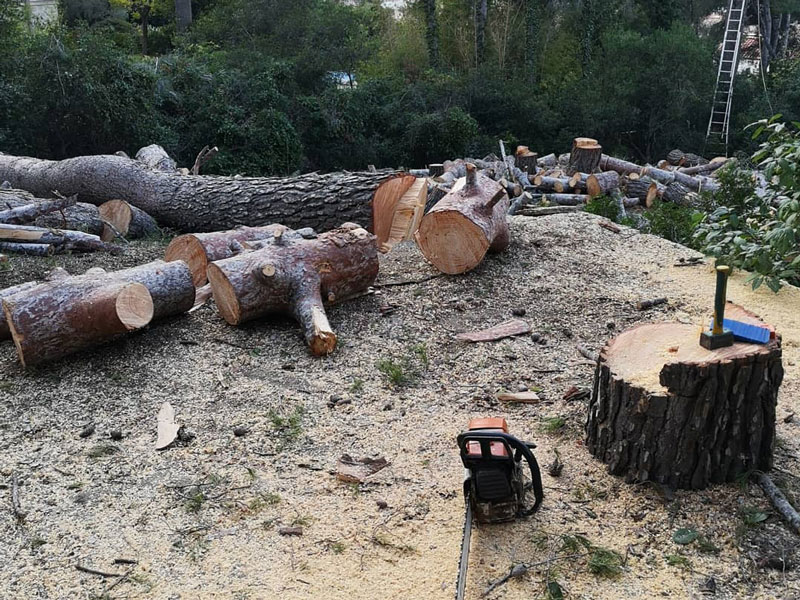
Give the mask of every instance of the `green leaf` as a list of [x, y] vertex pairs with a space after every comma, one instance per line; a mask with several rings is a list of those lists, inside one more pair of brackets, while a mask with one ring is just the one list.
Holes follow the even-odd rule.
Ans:
[[548, 600], [563, 600], [564, 597], [562, 588], [561, 588], [560, 584], [554, 581], [552, 581], [547, 584], [547, 596]]
[[682, 528], [675, 531], [673, 535], [673, 541], [678, 544], [683, 545], [687, 545], [694, 541], [699, 537], [699, 533], [695, 529], [691, 528]]

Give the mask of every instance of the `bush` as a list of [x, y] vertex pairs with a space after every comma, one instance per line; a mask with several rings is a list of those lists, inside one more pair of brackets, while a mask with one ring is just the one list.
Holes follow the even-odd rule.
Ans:
[[412, 165], [422, 166], [430, 162], [442, 162], [448, 159], [465, 156], [469, 145], [478, 134], [478, 123], [467, 113], [459, 107], [454, 107], [445, 111], [421, 115], [412, 121], [406, 135], [406, 144]]
[[662, 237], [671, 241], [692, 247], [696, 247], [693, 237], [694, 232], [698, 224], [703, 219], [703, 213], [694, 209], [677, 205], [669, 202], [655, 201], [651, 209], [643, 213], [646, 221], [645, 230], [649, 233]]

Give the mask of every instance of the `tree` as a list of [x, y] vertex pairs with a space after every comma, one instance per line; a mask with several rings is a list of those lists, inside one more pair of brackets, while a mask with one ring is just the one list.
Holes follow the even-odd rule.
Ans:
[[529, 83], [534, 83], [537, 79], [537, 72], [536, 65], [538, 57], [538, 42], [540, 27], [541, 11], [540, 0], [525, 0], [525, 47], [524, 51], [525, 63], [525, 72], [526, 78]]
[[437, 17], [436, 12], [436, 0], [423, 0], [424, 4], [426, 21], [426, 38], [430, 64], [434, 69], [438, 69], [440, 65], [439, 46], [439, 34]]
[[481, 65], [485, 62], [486, 44], [486, 29], [488, 18], [488, 0], [475, 0], [475, 5], [474, 9], [475, 13], [475, 61], [477, 67]]
[[185, 32], [192, 23], [192, 4], [191, 0], [175, 0], [176, 28], [179, 33]]

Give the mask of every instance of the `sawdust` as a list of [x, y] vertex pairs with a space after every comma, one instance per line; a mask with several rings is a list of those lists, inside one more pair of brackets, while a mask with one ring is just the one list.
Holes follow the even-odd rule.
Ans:
[[[512, 600], [544, 597], [546, 578], [560, 582], [570, 598], [603, 599], [700, 596], [701, 584], [714, 577], [717, 598], [800, 598], [800, 578], [793, 569], [782, 572], [760, 567], [753, 532], [786, 531], [756, 487], [728, 485], [697, 492], [670, 493], [653, 486], [630, 486], [609, 475], [582, 447], [585, 401], [563, 401], [570, 386], [590, 386], [593, 368], [574, 348], [578, 341], [597, 350], [618, 332], [640, 322], [674, 320], [700, 323], [709, 312], [715, 281], [708, 267], [671, 268], [676, 259], [695, 255], [688, 249], [624, 228], [619, 235], [599, 227], [594, 216], [580, 214], [513, 219], [511, 248], [463, 277], [439, 277], [414, 285], [390, 287], [332, 309], [328, 316], [342, 343], [332, 356], [321, 360], [310, 357], [294, 322], [277, 318], [234, 329], [224, 324], [212, 304], [97, 350], [28, 372], [20, 370], [10, 341], [0, 345], [0, 483], [10, 484], [12, 472], [20, 474], [20, 502], [28, 518], [18, 524], [8, 504], [0, 509], [0, 598], [98, 598], [114, 580], [77, 571], [76, 563], [109, 572], [128, 572], [116, 558], [136, 559], [130, 578], [114, 586], [108, 597], [160, 599], [452, 598], [463, 522], [462, 471], [454, 438], [472, 416], [503, 415], [517, 437], [536, 442], [539, 461], [546, 466], [557, 448], [566, 467], [558, 479], [543, 473], [546, 497], [540, 512], [526, 521], [478, 528], [473, 535], [467, 597], [478, 599], [490, 580], [506, 574], [514, 562], [536, 563], [569, 555], [564, 535], [581, 535], [626, 557], [620, 576], [610, 580], [590, 574], [586, 555], [538, 566], [488, 596]], [[729, 284], [729, 296], [777, 326], [784, 339], [786, 376], [779, 403], [776, 465], [790, 474], [799, 468], [797, 424], [782, 419], [798, 409], [799, 290], [751, 293], [738, 275]], [[12, 259], [13, 271], [0, 277], [7, 286], [40, 274], [58, 263], [74, 273], [98, 265], [117, 269], [161, 256], [164, 243], [135, 244], [125, 257], [85, 256]], [[481, 344], [459, 344], [453, 335], [504, 321], [522, 307], [536, 334]], [[379, 282], [424, 278], [433, 272], [413, 245], [403, 243], [383, 259]], [[335, 477], [336, 459], [343, 455], [385, 457], [390, 464], [360, 485], [342, 483]], [[174, 406], [177, 420], [195, 437], [159, 453], [155, 449], [157, 412], [165, 400]], [[696, 527], [720, 552], [703, 553], [697, 543], [678, 547], [671, 537], [680, 527]], [[543, 398], [538, 405], [498, 404], [496, 393], [526, 389]], [[394, 389], [377, 365], [381, 359], [401, 368], [406, 384]], [[634, 309], [636, 300], [666, 295], [671, 302], [642, 313]], [[746, 526], [741, 515], [752, 508], [770, 513], [766, 524]], [[302, 526], [301, 537], [278, 535], [282, 526]], [[78, 433], [93, 420], [97, 432], [84, 440]], [[779, 472], [790, 491], [796, 493], [795, 477]], [[122, 441], [108, 438], [114, 428], [124, 433]], [[398, 307], [382, 317], [381, 304]], [[236, 426], [246, 426], [246, 435], [233, 435]]]

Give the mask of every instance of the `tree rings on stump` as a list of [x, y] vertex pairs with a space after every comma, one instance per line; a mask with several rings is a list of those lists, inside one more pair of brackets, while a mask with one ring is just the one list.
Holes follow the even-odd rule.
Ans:
[[[586, 425], [586, 444], [591, 454], [608, 465], [609, 473], [624, 476], [627, 482], [655, 481], [673, 488], [701, 489], [712, 483], [730, 482], [750, 470], [768, 470], [772, 464], [777, 396], [783, 374], [780, 337], [774, 333], [766, 344], [739, 343], [712, 351], [702, 348], [699, 343], [700, 328], [675, 322], [638, 325], [622, 333], [603, 348], [597, 365]], [[737, 306], [729, 303], [725, 318], [766, 326], [757, 317]]]

